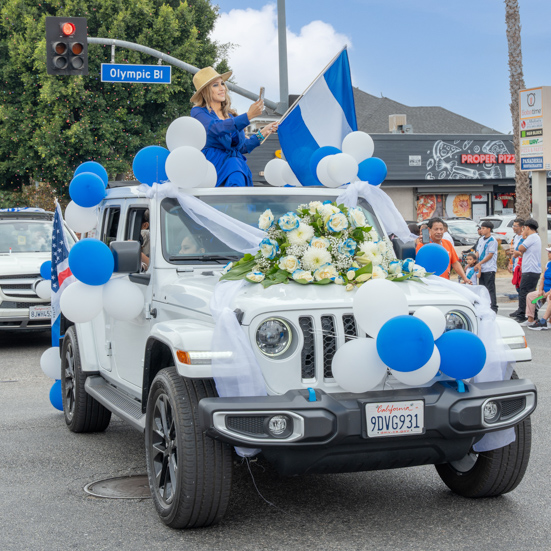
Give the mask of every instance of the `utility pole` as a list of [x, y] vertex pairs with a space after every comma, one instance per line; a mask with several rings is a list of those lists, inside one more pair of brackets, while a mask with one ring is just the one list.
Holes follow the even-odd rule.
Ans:
[[[280, 94], [280, 100], [276, 111], [283, 115], [287, 111], [288, 107], [289, 92], [288, 85], [287, 47], [286, 34], [285, 0], [277, 0], [278, 20], [278, 38], [279, 60], [279, 72]], [[266, 100], [264, 104], [268, 105]]]

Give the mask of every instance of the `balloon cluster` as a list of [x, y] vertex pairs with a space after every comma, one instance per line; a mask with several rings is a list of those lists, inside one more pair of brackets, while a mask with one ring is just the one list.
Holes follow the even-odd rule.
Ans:
[[74, 176], [69, 186], [69, 194], [72, 200], [65, 209], [65, 218], [67, 225], [77, 233], [84, 233], [94, 228], [97, 222], [97, 205], [105, 198], [108, 181], [108, 175], [105, 169], [101, 164], [94, 161], [89, 161], [80, 165], [75, 171]]
[[136, 178], [143, 184], [151, 186], [155, 183], [161, 184], [168, 180], [181, 188], [208, 187], [215, 187], [217, 182], [217, 174], [214, 165], [206, 159], [201, 150], [206, 146], [206, 132], [202, 123], [191, 117], [180, 117], [171, 123], [166, 134], [166, 142], [168, 149], [160, 146], [149, 146], [138, 151], [133, 162], [133, 171]]
[[[409, 386], [421, 386], [432, 380], [440, 372], [455, 379], [470, 379], [481, 371], [486, 361], [486, 351], [483, 343], [478, 336], [468, 331], [456, 329], [445, 333], [446, 323], [444, 314], [437, 307], [427, 306], [418, 308], [413, 316], [409, 315], [407, 297], [396, 283], [381, 279], [369, 281], [358, 290], [353, 303], [353, 310], [357, 323], [371, 338], [359, 338], [348, 342], [338, 349], [333, 359], [332, 368], [334, 378], [344, 390], [356, 393], [372, 390], [382, 382], [389, 368], [396, 379]], [[460, 351], [468, 350], [468, 362]]]
[[[374, 142], [369, 134], [359, 131], [355, 131], [347, 134], [342, 143], [342, 150], [332, 146], [319, 147], [310, 157], [310, 169], [315, 178], [321, 185], [334, 188], [355, 181], [365, 181], [372, 185], [377, 186], [383, 182], [387, 174], [387, 166], [381, 159], [373, 157], [374, 149]], [[301, 185], [287, 162], [280, 159], [272, 159], [267, 164], [264, 171], [264, 175], [268, 183], [275, 186], [281, 186], [286, 185], [297, 186]]]

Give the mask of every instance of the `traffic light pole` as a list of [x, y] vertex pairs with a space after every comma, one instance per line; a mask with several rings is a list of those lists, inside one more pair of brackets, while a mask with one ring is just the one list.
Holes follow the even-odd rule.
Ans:
[[[106, 45], [114, 47], [119, 47], [141, 52], [157, 58], [171, 65], [182, 69], [193, 74], [197, 73], [200, 69], [184, 62], [176, 58], [154, 49], [135, 43], [114, 39], [87, 37], [88, 44], [97, 44]], [[226, 82], [227, 86], [231, 91], [254, 101], [258, 100], [258, 93], [251, 92], [230, 82]], [[264, 98], [264, 105], [279, 114], [278, 108], [279, 104]]]

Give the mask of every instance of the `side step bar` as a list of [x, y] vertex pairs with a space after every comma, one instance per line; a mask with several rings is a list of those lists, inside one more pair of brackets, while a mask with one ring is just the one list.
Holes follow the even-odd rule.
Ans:
[[145, 414], [142, 413], [141, 406], [138, 402], [115, 388], [106, 381], [100, 376], [90, 376], [86, 378], [85, 391], [113, 413], [141, 432], [145, 432]]

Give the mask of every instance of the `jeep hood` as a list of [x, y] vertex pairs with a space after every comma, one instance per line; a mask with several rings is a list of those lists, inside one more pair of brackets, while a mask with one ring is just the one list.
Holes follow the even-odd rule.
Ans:
[[[244, 312], [243, 324], [248, 324], [253, 317], [259, 314], [293, 310], [310, 311], [315, 309], [327, 311], [340, 309], [351, 310], [356, 291], [346, 291], [345, 287], [333, 284], [325, 285], [303, 285], [291, 282], [287, 284], [278, 284], [265, 289], [259, 284], [245, 283], [230, 305], [233, 309], [239, 309]], [[218, 281], [218, 275], [199, 278], [183, 277], [165, 287], [163, 294], [166, 298], [162, 301], [210, 315], [209, 305], [215, 286]], [[410, 307], [415, 308], [425, 305], [444, 306], [462, 306], [472, 309], [472, 305], [461, 295], [447, 290], [412, 281], [396, 283], [406, 294]]]
[[14, 275], [35, 275], [39, 274], [42, 263], [51, 259], [51, 255], [49, 252], [45, 253], [37, 252], [31, 252], [29, 253], [20, 253], [4, 254], [0, 255], [0, 276], [8, 277]]

